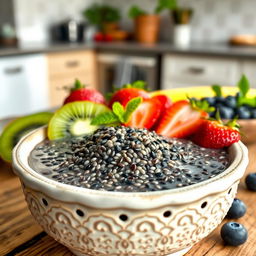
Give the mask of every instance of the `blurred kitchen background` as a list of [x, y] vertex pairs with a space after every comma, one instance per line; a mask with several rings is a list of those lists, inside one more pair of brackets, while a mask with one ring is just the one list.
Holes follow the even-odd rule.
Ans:
[[40, 111], [61, 105], [70, 87], [76, 78], [89, 86], [95, 87], [104, 93], [110, 92], [113, 85], [118, 86], [138, 80], [146, 80], [150, 90], [167, 89], [177, 87], [218, 84], [222, 85], [235, 86], [241, 75], [245, 73], [251, 83], [252, 87], [256, 87], [256, 0], [180, 0], [174, 1], [142, 0], [138, 1], [110, 0], [0, 0], [0, 119]]

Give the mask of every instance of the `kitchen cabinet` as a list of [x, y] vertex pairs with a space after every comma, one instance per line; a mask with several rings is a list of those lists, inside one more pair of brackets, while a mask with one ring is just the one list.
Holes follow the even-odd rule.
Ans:
[[56, 53], [47, 54], [48, 66], [49, 92], [50, 104], [53, 108], [62, 104], [64, 99], [69, 93], [69, 88], [73, 86], [75, 79], [79, 79], [82, 83], [94, 88], [98, 88], [97, 82], [97, 78], [96, 59], [95, 52], [91, 50], [87, 50], [83, 51], [75, 51]]
[[45, 56], [40, 54], [36, 54], [34, 55], [28, 55], [0, 58], [0, 119], [9, 117], [10, 116], [17, 116], [39, 111], [49, 108], [47, 82], [47, 65]]
[[[213, 57], [207, 57], [187, 56], [171, 54], [167, 54], [163, 56], [162, 71], [162, 89], [167, 89], [177, 87], [193, 86], [218, 84], [223, 85], [236, 85], [242, 73], [240, 60], [236, 59], [223, 58]], [[254, 63], [255, 67], [256, 67], [256, 61]]]

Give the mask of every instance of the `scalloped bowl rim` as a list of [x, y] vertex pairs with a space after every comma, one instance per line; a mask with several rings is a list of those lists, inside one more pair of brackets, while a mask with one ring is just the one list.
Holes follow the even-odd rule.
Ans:
[[102, 191], [83, 188], [60, 183], [44, 176], [33, 170], [28, 163], [28, 156], [34, 146], [46, 138], [46, 127], [41, 127], [29, 133], [23, 137], [15, 147], [13, 151], [13, 167], [14, 171], [19, 177], [25, 185], [61, 201], [72, 202], [80, 204], [86, 204], [93, 207], [108, 209], [118, 207], [122, 207], [130, 209], [147, 209], [161, 207], [165, 205], [177, 205], [184, 204], [196, 201], [203, 197], [227, 190], [233, 183], [241, 179], [248, 163], [248, 149], [240, 142], [236, 143], [229, 147], [228, 151], [230, 156], [233, 160], [228, 168], [220, 174], [208, 180], [181, 188], [149, 192], [124, 192]]

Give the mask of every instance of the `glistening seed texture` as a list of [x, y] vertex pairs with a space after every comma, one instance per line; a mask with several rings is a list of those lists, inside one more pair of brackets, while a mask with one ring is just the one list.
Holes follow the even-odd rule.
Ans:
[[46, 140], [36, 146], [31, 153], [29, 157], [29, 164], [36, 171], [45, 176], [58, 182], [80, 187], [91, 189], [109, 191], [138, 192], [154, 191], [170, 189], [187, 186], [209, 179], [223, 172], [229, 166], [228, 156], [226, 150], [207, 149], [197, 146], [190, 141], [177, 139], [167, 139], [145, 129], [138, 129], [116, 126], [118, 127], [105, 127], [98, 130], [93, 134], [89, 136], [75, 137], [63, 140], [53, 141]]

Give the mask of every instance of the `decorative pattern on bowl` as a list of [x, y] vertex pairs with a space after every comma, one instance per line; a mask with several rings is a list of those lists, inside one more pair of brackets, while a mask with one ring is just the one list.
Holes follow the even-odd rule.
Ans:
[[210, 180], [186, 187], [177, 189], [153, 192], [132, 193], [118, 192], [108, 192], [85, 189], [59, 183], [42, 176], [34, 171], [28, 166], [27, 159], [28, 154], [36, 144], [44, 139], [45, 129], [39, 129], [23, 138], [14, 151], [14, 169], [19, 176], [23, 185], [23, 189], [30, 211], [36, 220], [50, 236], [69, 248], [75, 255], [102, 256], [141, 256], [182, 255], [192, 246], [206, 236], [219, 225], [225, 216], [235, 196], [239, 181], [243, 174], [248, 162], [247, 151], [242, 143], [237, 143], [228, 150], [232, 163], [226, 171]]

